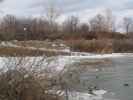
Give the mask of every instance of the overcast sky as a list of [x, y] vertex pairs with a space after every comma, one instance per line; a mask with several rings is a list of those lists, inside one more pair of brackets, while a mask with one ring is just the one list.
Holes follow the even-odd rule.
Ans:
[[64, 16], [66, 16], [70, 15], [75, 14], [81, 18], [82, 20], [87, 19], [87, 18], [95, 15], [95, 14], [103, 12], [106, 8], [111, 9], [114, 15], [115, 14], [117, 16], [122, 16], [120, 17], [127, 16], [132, 17], [133, 15], [133, 0], [3, 0], [3, 1], [0, 5], [1, 9], [1, 13], [2, 15], [7, 14], [11, 14], [19, 16], [42, 16], [45, 8], [46, 8], [49, 3], [50, 2], [54, 2], [54, 3], [61, 11], [62, 17], [61, 15], [60, 19], [63, 19]]

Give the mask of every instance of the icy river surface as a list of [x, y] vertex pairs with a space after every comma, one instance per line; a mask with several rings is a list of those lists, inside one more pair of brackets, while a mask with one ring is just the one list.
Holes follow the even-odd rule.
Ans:
[[[85, 84], [84, 86], [88, 86], [86, 85], [90, 84], [97, 87], [98, 89], [102, 89], [107, 91], [107, 93], [103, 95], [104, 100], [133, 100], [133, 58], [132, 54], [130, 55], [126, 54], [128, 55], [123, 56], [113, 57], [107, 57], [108, 60], [111, 61], [111, 64], [98, 64], [96, 67], [96, 71], [91, 71], [89, 72], [87, 71], [82, 74], [81, 77], [82, 82], [86, 82], [83, 84]], [[88, 87], [84, 87], [86, 88]], [[89, 58], [88, 59], [89, 61]]]
[[[104, 55], [98, 55], [78, 56], [80, 57], [76, 56], [70, 57], [71, 60], [69, 61], [74, 62], [75, 60], [75, 64], [74, 64], [70, 67], [77, 67], [79, 66], [84, 68], [85, 66], [89, 66], [88, 69], [90, 70], [84, 69], [86, 70], [81, 71], [80, 77], [80, 81], [79, 90], [81, 89], [82, 91], [82, 88], [85, 92], [85, 94], [78, 94], [79, 95], [81, 95], [81, 97], [77, 98], [76, 100], [81, 99], [81, 100], [133, 100], [133, 54], [106, 54]], [[86, 93], [87, 95], [88, 87], [90, 88], [91, 86], [95, 88], [97, 89], [95, 90], [104, 90], [107, 92], [100, 98], [93, 98], [89, 97], [86, 99], [86, 97], [87, 96], [84, 96]], [[85, 97], [84, 99], [82, 95]]]

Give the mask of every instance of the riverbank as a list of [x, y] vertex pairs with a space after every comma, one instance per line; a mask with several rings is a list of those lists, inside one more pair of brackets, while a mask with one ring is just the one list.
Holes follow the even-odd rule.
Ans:
[[91, 53], [98, 54], [104, 54], [121, 53], [132, 53], [133, 49], [133, 45], [131, 42], [131, 40], [126, 40], [124, 41], [120, 40], [116, 41], [110, 40], [69, 40], [65, 41], [61, 40], [51, 41], [50, 40], [40, 41], [35, 40], [33, 41], [19, 41], [16, 40], [12, 41], [1, 41], [0, 44], [0, 56], [39, 56], [44, 55], [48, 56], [65, 55], [79, 55], [77, 54], [87, 55]]

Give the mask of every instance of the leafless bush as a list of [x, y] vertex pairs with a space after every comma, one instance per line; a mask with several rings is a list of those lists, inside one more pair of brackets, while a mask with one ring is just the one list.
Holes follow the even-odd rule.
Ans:
[[50, 62], [48, 59], [46, 64], [46, 58], [44, 57], [9, 57], [3, 58], [5, 57], [1, 58], [2, 63], [0, 71], [0, 100], [59, 100], [59, 96], [55, 93], [56, 94], [51, 94], [47, 91], [52, 90], [52, 89], [54, 85], [52, 83], [54, 78], [50, 77], [52, 73], [51, 74], [51, 70], [47, 67], [46, 67], [49, 63]]
[[71, 48], [71, 49], [75, 51], [75, 50], [78, 51], [87, 52], [102, 53], [107, 52], [105, 53], [109, 52], [107, 53], [112, 52], [112, 44], [111, 40], [106, 40], [106, 43], [105, 40], [73, 40], [69, 42], [69, 44]]
[[120, 39], [118, 40], [114, 40], [113, 43], [113, 48], [114, 52], [132, 52], [133, 50], [133, 41], [132, 43], [133, 40], [131, 39]]

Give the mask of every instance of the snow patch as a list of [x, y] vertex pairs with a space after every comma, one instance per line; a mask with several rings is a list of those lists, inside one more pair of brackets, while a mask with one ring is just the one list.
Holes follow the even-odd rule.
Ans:
[[104, 99], [103, 96], [106, 92], [107, 94], [107, 91], [103, 90], [96, 90], [92, 92], [97, 93], [95, 94], [91, 94], [80, 92], [70, 92], [69, 95], [69, 99], [72, 100], [103, 100]]
[[0, 46], [7, 47], [16, 47], [18, 46], [10, 42], [2, 42], [1, 41]]
[[115, 58], [120, 57], [124, 57], [128, 56], [129, 57], [133, 57], [133, 53], [119, 53], [105, 54], [96, 54], [88, 53], [84, 53], [80, 52], [82, 53], [78, 52], [72, 52], [71, 54], [71, 58], [77, 58], [84, 59], [82, 58], [95, 59], [108, 58]]

